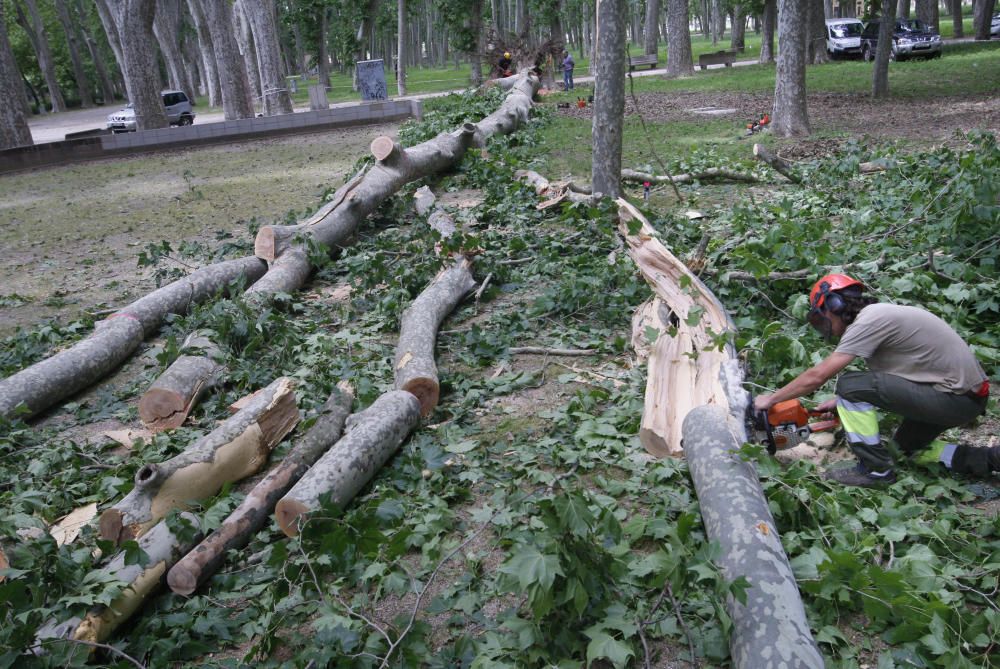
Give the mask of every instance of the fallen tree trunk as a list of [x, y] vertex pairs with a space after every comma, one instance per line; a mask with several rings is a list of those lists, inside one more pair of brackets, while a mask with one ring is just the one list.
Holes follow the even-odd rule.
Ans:
[[98, 525], [101, 538], [118, 543], [138, 537], [173, 509], [186, 507], [186, 503], [211, 497], [226, 483], [237, 481], [258, 471], [264, 465], [271, 450], [298, 422], [299, 416], [291, 380], [282, 376], [249, 401], [246, 407], [225, 421], [208, 435], [198, 440], [182, 453], [161, 463], [146, 463], [136, 472], [134, 489], [121, 500], [102, 514]]
[[186, 313], [192, 305], [214, 295], [240, 279], [253, 283], [264, 274], [266, 265], [256, 257], [249, 257], [215, 264], [198, 269], [187, 276], [157, 290], [116, 312], [96, 325], [94, 333], [73, 346], [0, 381], [0, 416], [11, 417], [20, 411], [19, 406], [25, 406], [24, 418], [33, 416], [90, 385], [115, 369], [131, 355], [145, 338], [157, 330], [167, 315]]
[[794, 183], [798, 184], [801, 183], [801, 179], [795, 172], [791, 163], [772, 152], [764, 146], [759, 144], [754, 144], [752, 149], [754, 157], [758, 160], [765, 163]]
[[105, 576], [98, 581], [120, 581], [128, 585], [108, 606], [97, 606], [81, 618], [75, 617], [57, 624], [46, 624], [39, 629], [37, 638], [40, 643], [54, 639], [70, 639], [97, 644], [109, 638], [116, 628], [129, 619], [160, 586], [164, 575], [171, 565], [197, 541], [200, 535], [198, 518], [192, 514], [182, 512], [181, 519], [190, 526], [189, 531], [183, 533], [183, 537], [174, 534], [165, 521], [161, 521], [138, 541], [138, 546], [149, 559], [144, 567], [137, 563], [126, 564], [126, 551], [117, 554], [108, 565], [100, 570]]
[[[735, 358], [735, 352], [729, 339], [735, 328], [725, 309], [712, 292], [657, 239], [655, 231], [641, 213], [625, 200], [618, 199], [619, 229], [626, 242], [628, 252], [657, 296], [675, 317], [676, 334], [660, 330], [650, 353], [644, 411], [640, 431], [640, 441], [649, 452], [657, 457], [682, 454], [681, 424], [685, 415], [696, 406], [714, 404], [729, 409], [726, 389], [720, 378], [724, 363]], [[629, 232], [629, 222], [639, 223], [639, 230], [633, 234]]]
[[570, 182], [563, 181], [551, 182], [546, 178], [533, 170], [516, 170], [515, 177], [533, 187], [538, 195], [549, 198], [535, 206], [538, 210], [542, 211], [567, 201], [573, 203], [593, 201], [589, 190]]
[[[739, 455], [743, 420], [735, 420], [720, 407], [702, 406], [691, 411], [683, 421], [685, 452], [699, 502], [708, 540], [719, 543], [722, 549], [717, 562], [728, 583], [745, 576], [749, 584], [744, 605], [731, 596], [726, 599], [726, 608], [733, 622], [730, 646], [734, 667], [752, 669], [781, 666], [805, 669], [822, 669], [824, 663], [814, 640], [788, 559], [784, 551], [755, 467]], [[744, 396], [743, 407], [750, 398]]]
[[328, 495], [337, 507], [342, 507], [352, 500], [396, 450], [417, 424], [420, 418], [420, 403], [414, 395], [405, 391], [390, 391], [377, 399], [370, 407], [348, 419], [346, 435], [328, 450], [275, 506], [275, 515], [279, 525], [287, 536], [296, 536], [308, 515], [320, 508], [320, 499]]
[[463, 257], [450, 267], [441, 271], [430, 284], [403, 313], [394, 364], [396, 389], [406, 391], [416, 396], [420, 403], [421, 416], [428, 416], [438, 404], [440, 390], [434, 354], [437, 334], [443, 320], [476, 285], [471, 269], [471, 261]]
[[217, 383], [224, 367], [219, 363], [223, 358], [223, 354], [204, 331], [190, 334], [182, 345], [181, 354], [150, 387], [140, 399], [138, 409], [140, 419], [146, 427], [153, 431], [161, 431], [181, 426], [203, 393]]
[[760, 180], [753, 175], [722, 168], [709, 168], [700, 172], [675, 175], [658, 175], [627, 169], [622, 169], [621, 176], [623, 181], [643, 183], [667, 183], [682, 184], [696, 181], [717, 180], [724, 180], [749, 183], [755, 183]]
[[254, 534], [264, 527], [276, 504], [306, 472], [325, 451], [340, 438], [354, 398], [350, 386], [345, 383], [339, 385], [321, 408], [317, 420], [289, 453], [251, 490], [240, 504], [215, 531], [177, 563], [168, 573], [167, 582], [173, 592], [183, 595], [190, 595], [219, 568], [229, 550], [243, 548]]

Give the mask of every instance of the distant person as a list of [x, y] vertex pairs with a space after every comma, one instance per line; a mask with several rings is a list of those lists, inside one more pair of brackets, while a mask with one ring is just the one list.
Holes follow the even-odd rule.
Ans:
[[562, 62], [562, 66], [564, 85], [564, 90], [571, 90], [574, 88], [573, 73], [575, 62], [571, 54], [564, 50], [562, 54], [563, 58]]
[[504, 52], [498, 63], [499, 76], [506, 77], [513, 75], [512, 58], [510, 52]]

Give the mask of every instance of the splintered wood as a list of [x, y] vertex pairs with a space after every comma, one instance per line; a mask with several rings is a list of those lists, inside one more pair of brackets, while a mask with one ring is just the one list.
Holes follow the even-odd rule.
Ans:
[[[641, 213], [625, 200], [619, 198], [619, 229], [626, 242], [628, 251], [657, 298], [641, 307], [633, 320], [633, 328], [642, 327], [643, 333], [633, 332], [633, 341], [647, 340], [646, 326], [658, 330], [649, 354], [648, 377], [639, 439], [647, 451], [657, 457], [682, 455], [681, 426], [684, 418], [693, 407], [712, 403], [729, 411], [729, 403], [720, 376], [722, 364], [736, 354], [724, 335], [735, 329], [723, 306], [707, 287], [657, 239], [655, 231]], [[667, 317], [659, 302], [666, 306], [671, 315]], [[639, 226], [635, 233], [629, 233], [630, 223], [632, 228]]]

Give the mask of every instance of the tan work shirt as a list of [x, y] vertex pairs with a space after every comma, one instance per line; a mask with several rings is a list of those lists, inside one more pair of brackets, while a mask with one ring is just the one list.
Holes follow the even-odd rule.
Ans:
[[966, 342], [943, 320], [921, 308], [888, 304], [873, 304], [864, 308], [853, 323], [848, 326], [835, 351], [864, 358], [870, 370], [888, 373], [919, 383], [930, 383], [939, 391], [960, 394], [977, 389], [987, 377]]

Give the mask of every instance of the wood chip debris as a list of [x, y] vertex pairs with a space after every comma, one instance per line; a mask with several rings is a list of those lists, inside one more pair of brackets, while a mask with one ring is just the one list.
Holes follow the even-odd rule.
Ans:
[[97, 514], [97, 503], [95, 502], [78, 508], [58, 521], [50, 527], [49, 532], [55, 540], [57, 545], [60, 546], [72, 543], [78, 536], [83, 527], [91, 521]]
[[130, 428], [115, 430], [109, 430], [102, 433], [102, 435], [118, 443], [127, 449], [131, 449], [136, 441], [146, 444], [150, 442], [154, 437], [154, 433], [149, 430], [142, 428], [134, 429]]

